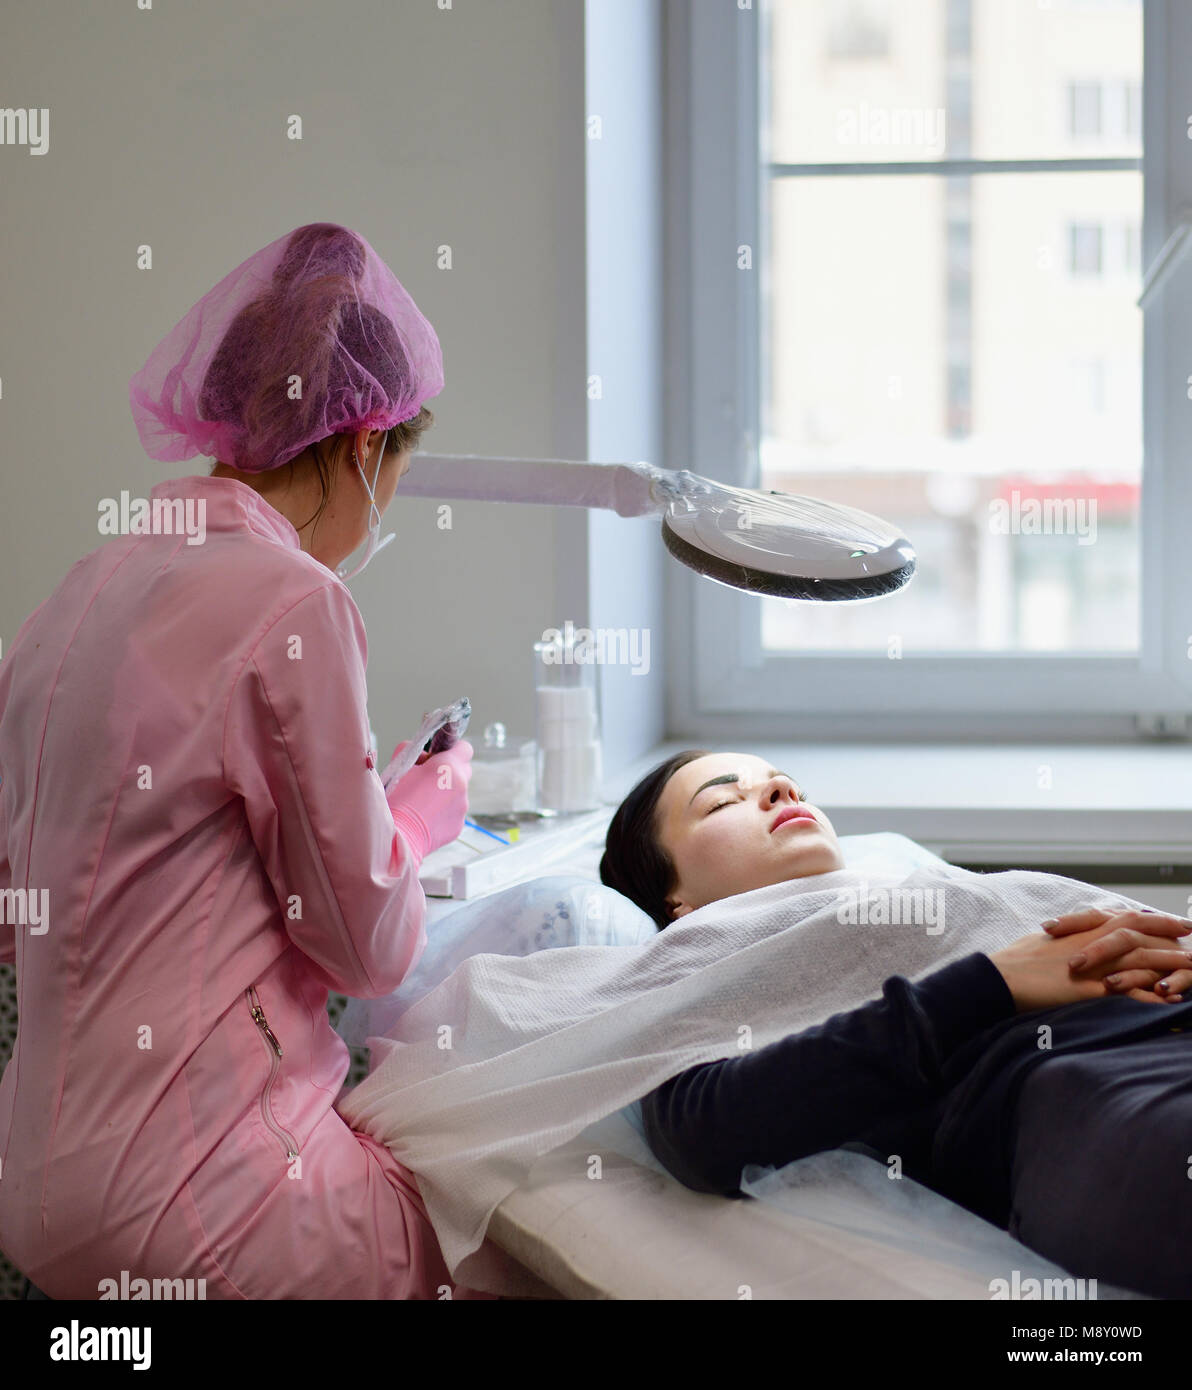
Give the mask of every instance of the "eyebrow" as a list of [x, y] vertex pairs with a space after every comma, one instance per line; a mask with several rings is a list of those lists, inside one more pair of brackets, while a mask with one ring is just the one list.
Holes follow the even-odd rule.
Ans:
[[[739, 781], [739, 773], [727, 773], [713, 778], [701, 785], [689, 800], [689, 806], [700, 792], [714, 785], [735, 782]], [[774, 769], [770, 769], [766, 776], [787, 776], [789, 775]]]

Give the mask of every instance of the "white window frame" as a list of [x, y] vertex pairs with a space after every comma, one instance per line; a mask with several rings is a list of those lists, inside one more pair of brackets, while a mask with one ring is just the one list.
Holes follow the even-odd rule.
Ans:
[[[1146, 735], [1187, 736], [1192, 729], [1192, 469], [1187, 454], [1192, 368], [1192, 258], [1181, 245], [1147, 299], [1143, 331], [1144, 480], [1140, 522], [1142, 607], [1138, 657], [1024, 654], [874, 656], [844, 652], [763, 653], [759, 601], [670, 565], [667, 580], [671, 625], [668, 727], [683, 738], [981, 739], [986, 738], [1128, 739]], [[671, 206], [668, 210], [672, 359], [668, 424], [670, 465], [741, 485], [754, 485], [758, 477], [760, 319], [764, 182], [757, 159], [761, 98], [758, 53], [769, 0], [667, 0]], [[1192, 142], [1184, 139], [1186, 113], [1192, 109], [1192, 14], [1180, 14], [1176, 0], [1144, 0], [1144, 177], [1143, 264], [1153, 268], [1192, 201]], [[754, 271], [737, 269], [740, 246], [752, 247]], [[1180, 43], [1185, 61], [1172, 57], [1170, 44]]]

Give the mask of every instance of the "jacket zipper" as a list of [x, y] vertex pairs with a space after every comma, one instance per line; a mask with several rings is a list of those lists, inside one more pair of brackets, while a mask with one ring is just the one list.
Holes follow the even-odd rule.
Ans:
[[262, 1009], [254, 986], [249, 986], [246, 992], [252, 1018], [261, 1031], [262, 1039], [269, 1051], [271, 1062], [270, 1075], [260, 1099], [261, 1114], [266, 1126], [279, 1138], [286, 1150], [286, 1157], [291, 1160], [299, 1155], [299, 1148], [291, 1135], [277, 1124], [269, 1109], [268, 1104], [282, 1055], [282, 1047], [269, 1026]]

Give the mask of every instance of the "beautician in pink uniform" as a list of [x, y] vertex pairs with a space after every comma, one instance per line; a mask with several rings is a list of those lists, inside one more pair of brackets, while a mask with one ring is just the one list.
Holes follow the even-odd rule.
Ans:
[[380, 521], [443, 382], [439, 341], [408, 295], [363, 238], [336, 224], [310, 224], [262, 249], [207, 293], [159, 345], [130, 385], [133, 413], [147, 453], [172, 463], [201, 454], [220, 460], [213, 472], [155, 486], [152, 501], [176, 503], [169, 527], [159, 506], [156, 533], [118, 536], [82, 559], [25, 624], [0, 664], [0, 876], [1, 960], [16, 963], [20, 1033], [0, 1086], [0, 1249], [51, 1298], [99, 1298], [105, 1279], [204, 1279], [206, 1298], [380, 1299], [478, 1296], [452, 1284], [412, 1172], [336, 1112], [350, 1057], [324, 1011], [329, 989], [369, 999], [397, 988], [426, 944], [419, 861], [462, 830], [472, 750], [466, 741], [414, 767], [386, 796], [369, 745], [363, 620], [335, 568], [367, 539], [366, 563], [377, 548]]

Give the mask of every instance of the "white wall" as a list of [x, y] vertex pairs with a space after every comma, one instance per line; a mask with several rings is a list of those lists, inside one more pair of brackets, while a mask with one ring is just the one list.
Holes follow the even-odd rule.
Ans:
[[[0, 105], [50, 109], [48, 153], [0, 145], [5, 231], [0, 291], [0, 638], [5, 644], [76, 559], [98, 545], [97, 500], [125, 489], [142, 496], [160, 480], [209, 470], [209, 461], [160, 464], [143, 455], [127, 403], [128, 380], [163, 334], [221, 277], [258, 248], [304, 222], [334, 220], [360, 231], [389, 263], [437, 330], [444, 350], [446, 390], [430, 404], [439, 421], [423, 440], [426, 451], [582, 458], [586, 448], [584, 0], [456, 0], [445, 10], [430, 0], [207, 0], [192, 6], [5, 1], [0, 61]], [[532, 732], [531, 643], [586, 598], [586, 516], [560, 509], [455, 503], [453, 531], [436, 529], [434, 501], [401, 498], [400, 490], [384, 521], [400, 537], [352, 586], [370, 634], [370, 716], [386, 754], [428, 708], [467, 692], [473, 699], [475, 735], [490, 718]], [[153, 247], [153, 270], [136, 269], [139, 245]], [[301, 114], [305, 138], [287, 140], [286, 121]], [[436, 269], [437, 248], [452, 246], [454, 269]]]
[[[586, 43], [588, 137], [587, 192], [588, 372], [599, 385], [599, 396], [589, 401], [588, 458], [606, 461], [646, 461], [662, 466], [685, 466], [665, 456], [665, 329], [663, 223], [666, 170], [664, 166], [664, 28], [658, 0], [590, 0], [587, 6]], [[605, 770], [611, 774], [659, 743], [665, 731], [664, 569], [677, 563], [667, 557], [657, 518], [625, 519], [605, 510], [587, 517], [589, 626], [631, 632], [630, 662], [603, 666], [600, 684]]]

